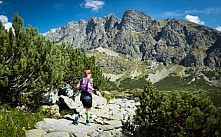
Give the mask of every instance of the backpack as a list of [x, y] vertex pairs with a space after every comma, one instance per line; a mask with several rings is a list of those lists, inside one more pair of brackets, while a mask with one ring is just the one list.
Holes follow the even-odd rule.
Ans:
[[[89, 79], [88, 77], [84, 77], [83, 79], [82, 77], [77, 85], [77, 89], [84, 92], [92, 92], [90, 91], [92, 90], [88, 89], [88, 85]], [[92, 84], [91, 84], [92, 86], [94, 85]]]
[[88, 78], [86, 76], [84, 79], [83, 77], [80, 81], [80, 87], [81, 91], [86, 92], [88, 92]]

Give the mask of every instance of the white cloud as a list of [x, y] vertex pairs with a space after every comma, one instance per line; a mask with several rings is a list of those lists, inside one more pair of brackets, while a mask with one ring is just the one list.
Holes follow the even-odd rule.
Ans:
[[204, 25], [205, 23], [203, 20], [202, 22], [198, 16], [186, 15], [185, 18], [186, 20], [199, 24]]
[[169, 17], [175, 17], [182, 16], [184, 14], [176, 12], [167, 11], [163, 13], [164, 16]]
[[60, 10], [65, 6], [63, 4], [58, 3], [53, 6], [56, 10]]
[[104, 1], [96, 0], [85, 0], [84, 7], [87, 8], [91, 8], [93, 12], [94, 11], [97, 11], [103, 7], [105, 3]]
[[1, 15], [0, 16], [0, 20], [5, 27], [6, 30], [10, 30], [8, 29], [12, 27], [12, 23], [10, 22], [8, 22], [8, 20], [7, 16]]
[[3, 1], [0, 1], [0, 5], [4, 4], [3, 3]]
[[221, 8], [215, 8], [209, 7], [211, 8], [200, 9], [202, 10], [196, 9], [194, 9], [183, 11], [187, 14], [193, 14], [197, 13], [204, 14], [216, 14], [221, 13]]
[[221, 26], [218, 26], [216, 29], [216, 30], [221, 31]]
[[183, 10], [169, 11], [165, 11], [163, 14], [164, 17], [177, 17], [186, 15], [195, 14], [203, 14], [207, 15], [216, 14], [216, 15], [221, 13], [221, 6], [220, 8], [210, 7], [209, 8], [199, 9], [194, 9], [196, 8], [192, 9]]
[[7, 16], [1, 15], [0, 16], [0, 21], [3, 23], [7, 23], [8, 21], [8, 20]]

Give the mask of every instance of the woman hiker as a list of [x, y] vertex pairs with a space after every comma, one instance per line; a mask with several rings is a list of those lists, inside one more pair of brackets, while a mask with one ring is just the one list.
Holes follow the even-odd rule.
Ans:
[[[85, 73], [85, 77], [82, 78], [82, 79], [77, 86], [78, 90], [79, 88], [81, 93], [80, 100], [81, 101], [83, 105], [86, 110], [85, 114], [86, 116], [86, 121], [85, 125], [91, 125], [90, 120], [89, 122], [90, 118], [90, 114], [92, 105], [92, 92], [93, 90], [95, 94], [100, 96], [101, 94], [97, 90], [93, 88], [93, 79], [91, 77], [92, 73], [91, 70], [85, 70], [84, 73]], [[82, 112], [84, 111], [82, 110], [75, 119], [74, 124], [78, 124], [78, 121]]]

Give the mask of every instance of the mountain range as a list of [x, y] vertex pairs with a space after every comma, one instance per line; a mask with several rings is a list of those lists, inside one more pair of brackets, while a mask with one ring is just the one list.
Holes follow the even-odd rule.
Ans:
[[207, 66], [211, 68], [221, 68], [221, 32], [205, 26], [184, 20], [171, 19], [161, 20], [156, 20], [142, 12], [133, 10], [126, 10], [122, 18], [117, 18], [114, 14], [110, 14], [102, 18], [92, 17], [87, 21], [83, 20], [69, 22], [66, 26], [63, 26], [56, 29], [51, 29], [50, 31], [43, 34], [48, 40], [52, 40], [56, 43], [60, 43], [64, 42], [72, 45], [73, 48], [81, 48], [82, 51], [87, 51], [101, 47], [110, 49], [118, 53], [131, 57], [137, 61], [144, 61], [149, 67], [154, 67], [160, 64], [166, 65], [177, 64], [187, 67], [196, 66]]
[[59, 44], [63, 42], [69, 44], [74, 48], [79, 48], [83, 51], [85, 51], [87, 56], [95, 56], [97, 62], [102, 68], [104, 76], [109, 77], [111, 86], [110, 90], [116, 96], [120, 94], [135, 97], [137, 92], [142, 91], [144, 85], [149, 79], [160, 91], [177, 91], [181, 90], [196, 91], [203, 90], [209, 95], [214, 103], [220, 105], [221, 97], [221, 69], [221, 32], [211, 28], [185, 20], [170, 19], [162, 20], [156, 20], [142, 12], [133, 10], [126, 10], [122, 18], [118, 18], [114, 14], [110, 14], [102, 18], [92, 17], [87, 21], [82, 20], [69, 22], [67, 25], [49, 31], [43, 34], [45, 38]]

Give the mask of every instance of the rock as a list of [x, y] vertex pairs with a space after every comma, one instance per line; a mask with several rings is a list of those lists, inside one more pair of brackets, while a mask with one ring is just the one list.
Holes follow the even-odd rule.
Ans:
[[109, 104], [115, 104], [116, 103], [115, 99], [111, 99], [109, 102]]
[[124, 115], [124, 112], [120, 110], [114, 110], [112, 113], [113, 118], [116, 120], [122, 120]]
[[26, 131], [26, 137], [42, 137], [45, 133], [46, 135], [46, 131], [38, 129], [34, 129]]
[[56, 91], [52, 91], [54, 92], [49, 92], [44, 94], [42, 98], [43, 103], [46, 104], [55, 104], [58, 100], [58, 92]]
[[65, 132], [60, 132], [54, 131], [56, 132], [52, 132], [48, 133], [42, 137], [69, 137], [69, 133]]
[[74, 137], [87, 137], [87, 135], [88, 137], [87, 132], [78, 133], [80, 132], [76, 133], [73, 133]]
[[[48, 118], [44, 118], [42, 121], [38, 122], [35, 126], [36, 129], [39, 129], [44, 130], [48, 132], [53, 132], [58, 131], [63, 132], [72, 133], [76, 135], [81, 135], [79, 134], [85, 133], [87, 136], [87, 132], [88, 133], [94, 132], [97, 127], [96, 123], [95, 125], [94, 123], [93, 126], [87, 126], [81, 123], [80, 122], [77, 126], [71, 123], [73, 122], [72, 120], [62, 119], [56, 119]], [[87, 128], [87, 130], [84, 129]]]
[[93, 105], [93, 107], [105, 105], [107, 103], [107, 99], [103, 97], [92, 94], [92, 97], [93, 101], [92, 99]]
[[[111, 79], [109, 80], [112, 81], [116, 81], [116, 80], [121, 78], [122, 77], [126, 75], [124, 74], [116, 74], [104, 73], [104, 76]], [[112, 67], [110, 68], [114, 68], [116, 67]], [[111, 64], [111, 66], [112, 66], [112, 65]]]
[[113, 126], [117, 127], [117, 128], [122, 126], [122, 122], [118, 120], [114, 120], [108, 121], [105, 120], [105, 122], [104, 120], [105, 124], [109, 125], [113, 125]]
[[221, 37], [217, 40], [216, 41], [213, 46], [212, 46], [206, 51], [207, 53], [207, 57], [205, 59], [205, 65], [210, 67], [211, 68], [220, 68], [221, 66], [221, 57], [220, 59], [221, 55]]
[[61, 88], [58, 93], [59, 96], [62, 95], [69, 97], [72, 97], [74, 95], [74, 91], [73, 91], [71, 86], [69, 84], [65, 84], [64, 87]]
[[80, 93], [79, 95], [75, 97], [74, 101], [76, 105], [75, 107], [77, 107], [75, 109], [78, 114], [83, 108], [82, 102], [80, 100]]
[[102, 118], [98, 118], [94, 120], [95, 122], [101, 125], [103, 125], [103, 119]]
[[58, 105], [46, 106], [48, 105], [43, 105], [41, 108], [43, 109], [41, 110], [51, 116], [60, 116], [59, 110], [59, 106]]
[[101, 118], [109, 120], [110, 119], [110, 115], [106, 113], [103, 114], [99, 116], [101, 117]]
[[[78, 137], [93, 136], [103, 136], [107, 137], [118, 136], [125, 136], [123, 133], [122, 129], [123, 127], [123, 123], [128, 123], [128, 120], [132, 120], [130, 118], [135, 114], [134, 109], [135, 111], [135, 103], [133, 100], [121, 99], [115, 99], [111, 104], [107, 104], [103, 103], [103, 105], [91, 109], [91, 117], [90, 121], [93, 125], [89, 126], [84, 125], [85, 121], [85, 116], [84, 114], [80, 117], [78, 125], [73, 125], [73, 121], [77, 115], [78, 114], [71, 115], [69, 114], [64, 116], [64, 118], [57, 119], [49, 118], [45, 118], [41, 121], [40, 121], [35, 125], [35, 129], [29, 131], [25, 134], [29, 134], [29, 137], [34, 136], [34, 132], [41, 131], [42, 131], [40, 136], [53, 136], [57, 137], [64, 136], [74, 136]], [[61, 96], [64, 100], [68, 100], [71, 98], [65, 97]], [[73, 103], [75, 101], [69, 101]], [[122, 105], [121, 107], [119, 106]], [[127, 106], [129, 105], [130, 107]]]
[[87, 136], [94, 137], [98, 137], [100, 133], [97, 129], [96, 131], [92, 133], [88, 133]]
[[75, 120], [75, 117], [78, 115], [74, 115], [66, 114], [68, 115], [64, 115], [64, 118], [68, 120]]
[[111, 132], [107, 131], [105, 131], [100, 135], [98, 136], [101, 137], [110, 137], [111, 136]]
[[159, 71], [158, 70], [154, 73], [156, 74], [149, 74], [147, 80], [149, 80], [153, 83], [155, 83], [168, 76], [175, 71], [176, 67], [176, 66], [171, 67], [173, 68], [168, 69], [164, 68], [163, 70]]
[[123, 137], [125, 135], [122, 134], [122, 130], [123, 129], [119, 128], [115, 130], [116, 134], [117, 137]]
[[68, 109], [76, 109], [80, 107], [81, 107], [82, 103], [77, 101], [75, 102], [73, 99], [66, 96], [61, 95], [59, 98], [59, 99], [63, 105], [64, 104], [67, 108], [68, 106]]
[[110, 108], [106, 105], [102, 107], [101, 111], [104, 113], [106, 113], [110, 111]]
[[[111, 125], [104, 125], [100, 128], [104, 131], [113, 130], [114, 129], [121, 128], [123, 126], [121, 122], [122, 121], [113, 121], [108, 123], [111, 123]], [[107, 122], [107, 121], [106, 120], [106, 122]]]

